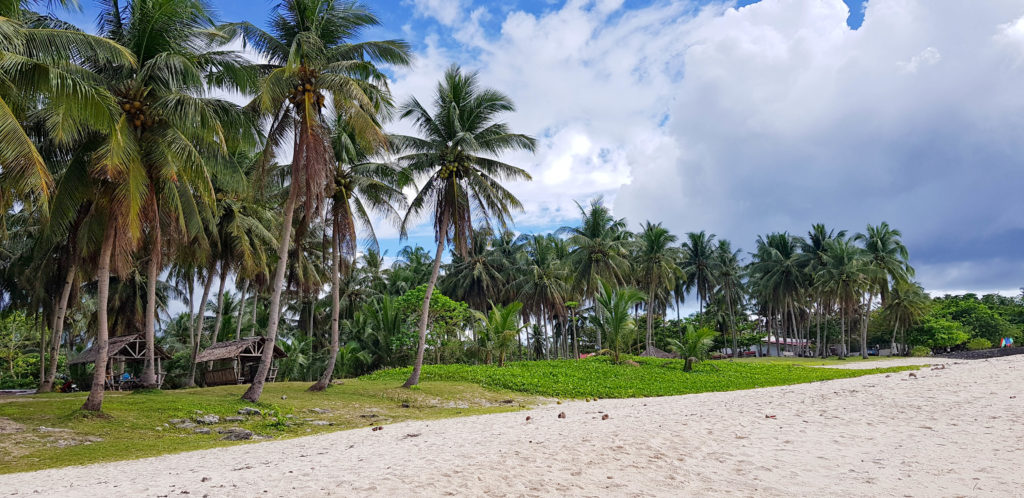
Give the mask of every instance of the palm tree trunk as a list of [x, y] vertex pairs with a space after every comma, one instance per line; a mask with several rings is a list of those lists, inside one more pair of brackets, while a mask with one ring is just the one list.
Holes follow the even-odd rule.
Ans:
[[144, 368], [141, 381], [145, 387], [150, 388], [158, 387], [155, 369], [155, 331], [156, 309], [156, 289], [160, 265], [161, 247], [161, 231], [158, 210], [153, 223], [153, 238], [151, 242], [150, 259], [147, 270], [147, 288], [145, 326], [144, 330], [146, 346]]
[[77, 261], [72, 263], [69, 267], [59, 301], [55, 311], [54, 325], [51, 340], [50, 355], [51, 361], [49, 365], [49, 369], [44, 382], [40, 385], [39, 392], [48, 392], [52, 391], [55, 379], [59, 354], [59, 347], [62, 341], [63, 333], [63, 327], [66, 315], [70, 294], [73, 287], [75, 274], [77, 271]]
[[651, 304], [654, 294], [654, 286], [653, 283], [649, 287], [647, 311], [646, 337], [645, 340], [645, 353], [651, 352], [653, 347], [653, 314], [654, 308]]
[[[332, 282], [331, 297], [332, 301], [331, 316], [331, 334], [329, 355], [325, 371], [319, 380], [308, 389], [311, 391], [322, 391], [329, 386], [332, 378], [339, 348], [340, 285], [340, 264], [341, 260], [339, 234], [335, 228], [332, 232]], [[337, 220], [333, 225], [337, 228]]]
[[250, 280], [245, 280], [244, 284], [243, 284], [239, 301], [239, 308], [236, 319], [236, 340], [241, 339], [241, 331], [244, 311], [248, 288], [250, 284]]
[[[416, 359], [412, 373], [403, 386], [408, 388], [418, 384], [422, 368], [424, 354], [426, 343], [426, 331], [428, 320], [430, 299], [434, 289], [437, 280], [445, 243], [444, 236], [444, 230], [438, 242], [434, 263], [433, 263], [431, 276], [426, 289], [425, 296], [418, 327], [419, 339]], [[445, 216], [441, 225], [443, 227], [448, 227], [448, 220]]]
[[221, 262], [221, 273], [219, 281], [219, 286], [217, 298], [217, 313], [216, 313], [214, 329], [211, 339], [214, 343], [219, 341], [219, 335], [223, 321], [223, 314], [225, 286], [228, 275], [228, 264], [226, 259]]
[[865, 310], [865, 317], [862, 328], [861, 335], [861, 353], [862, 359], [868, 359], [867, 344], [868, 327], [873, 299], [873, 293], [869, 292], [868, 297], [867, 306]]
[[796, 317], [795, 312], [795, 307], [791, 299], [788, 303], [792, 329], [793, 329], [793, 338], [795, 345], [797, 349], [797, 354], [799, 354], [799, 347], [800, 349], [799, 340], [800, 342], [799, 333], [799, 328]]
[[95, 343], [96, 351], [95, 365], [90, 393], [82, 407], [83, 410], [94, 411], [100, 411], [102, 407], [106, 377], [109, 344], [108, 329], [108, 305], [110, 266], [114, 243], [116, 222], [114, 213], [110, 212], [97, 266], [97, 295], [96, 310], [97, 323]]
[[896, 342], [897, 333], [899, 326], [899, 321], [898, 316], [895, 320], [891, 342], [890, 356], [895, 356], [898, 352]]
[[195, 375], [197, 367], [196, 361], [201, 345], [205, 322], [204, 318], [205, 314], [205, 307], [208, 299], [215, 273], [215, 263], [211, 265], [207, 272], [207, 278], [204, 284], [204, 289], [197, 314], [193, 316], [192, 324], [193, 338], [193, 346], [191, 360], [190, 373], [187, 382], [187, 387], [195, 387]]
[[543, 347], [545, 360], [550, 360], [550, 353], [551, 343], [549, 339], [549, 330], [548, 325], [549, 319], [546, 307], [543, 303], [541, 306], [541, 319], [543, 334]]
[[290, 186], [289, 196], [284, 208], [281, 237], [279, 241], [278, 252], [279, 258], [276, 266], [269, 311], [269, 321], [266, 333], [266, 339], [260, 363], [252, 383], [243, 395], [241, 399], [253, 402], [259, 402], [264, 384], [270, 371], [273, 360], [273, 353], [280, 319], [281, 303], [281, 296], [284, 284], [284, 279], [287, 267], [294, 210], [297, 199], [299, 186], [295, 181]]
[[254, 291], [253, 297], [253, 301], [252, 308], [253, 306], [252, 315], [252, 327], [250, 330], [250, 337], [255, 336], [255, 332], [257, 327], [256, 323], [257, 317], [258, 308], [259, 288]]

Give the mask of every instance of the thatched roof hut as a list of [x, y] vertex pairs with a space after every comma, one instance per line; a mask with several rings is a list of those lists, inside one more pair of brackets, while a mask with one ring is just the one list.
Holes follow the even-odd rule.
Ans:
[[[232, 364], [223, 368], [206, 370], [204, 377], [206, 386], [251, 383], [254, 377], [264, 350], [266, 337], [249, 337], [241, 339], [216, 343], [210, 346], [199, 354], [196, 359], [197, 363], [232, 360]], [[284, 358], [288, 355], [275, 343], [273, 351], [273, 359]], [[267, 376], [267, 381], [272, 382], [276, 379], [277, 366], [272, 364]]]
[[[146, 347], [146, 343], [142, 333], [133, 335], [110, 338], [108, 344], [108, 350], [107, 354], [108, 360], [117, 357], [118, 359], [130, 361], [135, 360], [141, 361], [145, 359]], [[91, 347], [84, 351], [68, 363], [70, 365], [89, 363], [94, 363], [98, 357], [97, 345], [94, 343]], [[170, 355], [156, 344], [154, 356], [163, 359], [171, 359]]]
[[[197, 362], [201, 362], [234, 359], [241, 356], [250, 356], [261, 357], [263, 353], [263, 347], [266, 341], [266, 337], [249, 337], [236, 340], [221, 342], [213, 344], [199, 354], [196, 359]], [[275, 342], [273, 355], [275, 359], [288, 357], [287, 355]]]
[[[109, 338], [108, 344], [105, 388], [119, 390], [143, 387], [137, 378], [126, 367], [133, 365], [145, 364], [147, 348], [145, 339], [142, 334]], [[162, 361], [172, 357], [158, 345], [154, 345], [154, 352], [156, 380], [157, 386], [162, 386], [165, 374], [162, 368]], [[70, 361], [68, 365], [95, 363], [98, 356], [97, 346], [94, 342], [92, 346]]]

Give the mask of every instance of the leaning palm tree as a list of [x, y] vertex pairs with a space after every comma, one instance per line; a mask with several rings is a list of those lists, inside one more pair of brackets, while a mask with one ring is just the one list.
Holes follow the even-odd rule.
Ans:
[[406, 199], [401, 189], [405, 182], [402, 173], [390, 164], [369, 160], [376, 150], [360, 138], [344, 119], [338, 119], [332, 137], [332, 145], [337, 163], [334, 174], [334, 187], [330, 197], [332, 278], [331, 333], [329, 356], [324, 374], [308, 389], [319, 392], [330, 385], [340, 344], [339, 329], [342, 264], [349, 270], [354, 263], [357, 244], [356, 228], [361, 227], [368, 235], [368, 246], [374, 250], [378, 249], [377, 240], [371, 221], [371, 213], [382, 217], [387, 221], [398, 223], [401, 218], [397, 210], [406, 208]]
[[226, 31], [238, 33], [269, 62], [262, 67], [268, 72], [258, 85], [256, 96], [250, 106], [269, 118], [267, 159], [289, 133], [294, 137], [289, 195], [283, 209], [278, 261], [271, 286], [270, 319], [266, 334], [268, 344], [253, 383], [243, 396], [246, 400], [258, 402], [272, 361], [272, 352], [281, 314], [281, 297], [286, 273], [296, 204], [302, 198], [307, 221], [318, 211], [332, 181], [336, 162], [330, 143], [331, 125], [335, 117], [345, 117], [360, 138], [378, 147], [387, 142], [377, 119], [381, 109], [388, 107], [390, 99], [386, 75], [376, 67], [376, 63], [407, 65], [410, 61], [409, 45], [399, 40], [355, 42], [366, 30], [380, 24], [379, 18], [361, 3], [330, 0], [284, 0], [276, 6], [269, 22], [271, 29], [267, 32], [250, 23], [238, 23], [225, 26]]
[[647, 311], [645, 349], [645, 354], [652, 354], [654, 346], [653, 333], [653, 321], [655, 309], [660, 305], [667, 304], [670, 292], [675, 288], [675, 280], [679, 271], [677, 264], [679, 257], [679, 249], [673, 246], [678, 238], [659, 224], [645, 222], [636, 236], [637, 278], [640, 284], [646, 289], [648, 298], [646, 305]]
[[867, 359], [867, 333], [872, 303], [875, 293], [879, 295], [884, 305], [887, 300], [890, 289], [890, 282], [906, 282], [914, 276], [914, 270], [909, 264], [909, 252], [901, 240], [902, 234], [899, 230], [891, 228], [887, 222], [874, 226], [868, 225], [865, 233], [859, 233], [854, 236], [854, 240], [862, 242], [864, 246], [866, 261], [865, 269], [870, 271], [870, 277], [867, 288], [868, 292], [868, 300], [866, 305], [865, 316], [861, 328], [861, 350], [862, 358]]
[[496, 121], [499, 115], [516, 109], [511, 99], [497, 90], [480, 87], [478, 73], [465, 73], [454, 64], [446, 72], [437, 88], [432, 112], [413, 97], [401, 109], [401, 117], [412, 119], [423, 136], [396, 136], [393, 141], [404, 154], [398, 159], [411, 176], [423, 182], [412, 201], [401, 230], [404, 236], [415, 219], [426, 210], [431, 211], [437, 248], [419, 322], [419, 341], [416, 360], [411, 375], [404, 385], [408, 387], [418, 384], [425, 348], [427, 320], [430, 298], [436, 283], [444, 249], [450, 242], [459, 255], [466, 256], [473, 231], [473, 216], [477, 216], [477, 222], [489, 226], [495, 221], [505, 230], [513, 209], [522, 209], [519, 200], [500, 183], [505, 180], [531, 180], [530, 176], [525, 170], [500, 161], [496, 157], [505, 152], [519, 150], [534, 151], [536, 141], [527, 135], [512, 133], [506, 123]]

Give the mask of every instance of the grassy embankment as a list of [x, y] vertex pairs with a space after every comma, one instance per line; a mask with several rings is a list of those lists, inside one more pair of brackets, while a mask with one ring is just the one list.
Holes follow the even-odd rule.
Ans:
[[535, 395], [563, 398], [617, 398], [672, 395], [757, 388], [827, 380], [903, 370], [914, 367], [856, 370], [809, 368], [798, 364], [763, 361], [717, 361], [700, 363], [692, 373], [683, 372], [681, 361], [634, 358], [640, 365], [613, 365], [607, 358], [511, 363], [505, 366], [429, 365], [424, 368], [422, 387], [411, 390], [398, 387], [408, 374], [408, 368], [382, 371], [334, 386], [322, 393], [307, 393], [308, 383], [268, 383], [259, 408], [271, 415], [247, 417], [243, 422], [220, 422], [211, 434], [196, 434], [191, 428], [181, 429], [167, 422], [171, 419], [195, 419], [199, 411], [225, 418], [250, 405], [238, 399], [246, 386], [232, 386], [159, 392], [109, 393], [104, 404], [105, 417], [87, 416], [77, 411], [86, 393], [0, 397], [0, 473], [120, 460], [237, 444], [221, 440], [216, 428], [238, 426], [265, 437], [284, 438], [417, 419], [433, 419], [516, 410], [542, 402]]

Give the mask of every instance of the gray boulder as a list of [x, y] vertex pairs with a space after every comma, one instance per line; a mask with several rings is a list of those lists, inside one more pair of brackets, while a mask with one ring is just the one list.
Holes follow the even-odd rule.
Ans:
[[209, 425], [216, 424], [220, 422], [220, 417], [216, 415], [205, 415], [196, 418], [195, 421], [200, 424]]

